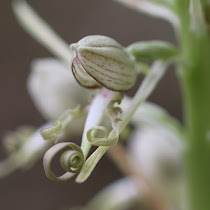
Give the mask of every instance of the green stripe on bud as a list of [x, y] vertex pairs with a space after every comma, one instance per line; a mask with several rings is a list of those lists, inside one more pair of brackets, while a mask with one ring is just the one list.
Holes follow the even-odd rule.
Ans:
[[70, 46], [73, 53], [72, 59], [72, 63], [71, 67], [74, 75], [77, 80], [82, 86], [90, 88], [97, 88], [103, 86], [111, 90], [116, 91], [126, 91], [132, 88], [135, 83], [137, 75], [137, 71], [136, 70], [137, 66], [135, 61], [133, 57], [118, 43], [114, 40], [108, 37], [104, 36], [96, 35], [88, 36], [84, 38], [77, 43]]
[[138, 61], [153, 61], [158, 59], [167, 60], [175, 56], [177, 56], [178, 52], [176, 48], [171, 44], [167, 42], [163, 41], [140, 41], [142, 42], [138, 42], [134, 43], [127, 47], [128, 52], [132, 54]]

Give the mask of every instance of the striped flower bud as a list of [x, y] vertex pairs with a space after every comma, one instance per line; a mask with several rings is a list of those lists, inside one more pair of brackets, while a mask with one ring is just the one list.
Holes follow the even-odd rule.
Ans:
[[83, 86], [89, 88], [99, 88], [103, 86], [110, 90], [117, 91], [126, 91], [132, 88], [135, 83], [137, 75], [136, 70], [136, 64], [133, 57], [118, 43], [114, 40], [108, 37], [104, 36], [96, 35], [91, 35], [93, 36], [88, 36], [82, 39], [77, 43], [70, 46], [73, 53], [71, 66], [74, 75], [77, 81]]

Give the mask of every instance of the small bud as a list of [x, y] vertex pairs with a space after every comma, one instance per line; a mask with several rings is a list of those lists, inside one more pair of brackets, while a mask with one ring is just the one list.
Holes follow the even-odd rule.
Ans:
[[166, 60], [171, 58], [177, 55], [178, 53], [176, 48], [171, 44], [167, 42], [163, 41], [140, 41], [142, 42], [138, 42], [134, 43], [127, 47], [128, 52], [129, 52], [137, 59], [135, 60], [144, 61], [152, 61], [157, 59], [161, 59]]
[[99, 88], [102, 86], [114, 91], [126, 91], [132, 88], [135, 83], [137, 75], [136, 70], [136, 64], [133, 57], [118, 43], [114, 40], [108, 37], [104, 36], [96, 35], [88, 36], [82, 39], [77, 43], [70, 46], [73, 53], [72, 60], [72, 65], [71, 65], [73, 73], [78, 82], [83, 86], [89, 88]]
[[5, 159], [0, 161], [0, 179], [8, 175], [18, 169], [23, 168], [28, 168], [32, 166], [44, 153], [48, 148], [54, 144], [54, 142], [52, 141], [45, 141], [42, 137], [40, 133], [40, 132], [44, 127], [49, 126], [49, 124], [45, 124], [45, 125], [36, 130], [32, 131], [33, 128], [27, 127], [21, 127], [17, 129], [17, 130], [13, 132], [11, 138], [15, 138], [13, 140], [21, 141], [20, 140], [21, 137], [24, 138], [24, 142], [21, 143], [15, 150], [11, 151], [11, 154]]
[[3, 139], [3, 143], [7, 153], [10, 154], [14, 153], [19, 150], [22, 146], [30, 137], [34, 132], [35, 130], [35, 128], [31, 126], [21, 126], [15, 131], [10, 131], [6, 133]]

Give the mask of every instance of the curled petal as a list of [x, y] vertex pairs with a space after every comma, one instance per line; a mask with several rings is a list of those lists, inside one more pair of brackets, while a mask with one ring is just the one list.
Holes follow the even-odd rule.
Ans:
[[[95, 146], [109, 146], [113, 145], [117, 143], [118, 139], [119, 136], [118, 136], [111, 138], [110, 139], [109, 134], [110, 134], [106, 127], [101, 126], [97, 126], [93, 128], [89, 130], [88, 130], [87, 134], [87, 138], [90, 143]], [[101, 137], [99, 138], [95, 137], [95, 133], [98, 131], [100, 131], [104, 132], [105, 136], [106, 137]]]
[[86, 121], [84, 129], [82, 138], [81, 149], [83, 150], [85, 158], [86, 159], [91, 147], [91, 143], [88, 142], [87, 135], [86, 135], [88, 130], [100, 125], [101, 122], [107, 109], [107, 106], [114, 97], [116, 93], [112, 91], [102, 88], [95, 97], [90, 106]]
[[81, 116], [83, 112], [80, 106], [77, 106], [76, 108], [72, 110], [70, 109], [65, 112], [64, 113], [58, 120], [58, 121], [54, 123], [51, 127], [43, 129], [41, 132], [42, 137], [46, 140], [56, 140], [58, 139], [58, 135], [64, 130], [71, 121]]
[[[87, 134], [87, 138], [90, 143], [95, 146], [110, 146], [116, 144], [117, 144], [119, 137], [119, 128], [118, 123], [123, 120], [121, 118], [122, 109], [119, 107], [115, 107], [113, 106], [117, 103], [119, 104], [123, 98], [123, 93], [117, 93], [114, 98], [110, 102], [107, 106], [108, 115], [112, 123], [112, 127], [115, 134], [111, 136], [110, 137], [110, 132], [105, 127], [101, 126], [97, 126], [88, 130], [86, 136]], [[101, 131], [106, 135], [103, 137], [95, 137], [95, 136], [97, 133], [97, 131]]]
[[[61, 181], [59, 182], [65, 181], [73, 177], [76, 173], [80, 171], [84, 163], [84, 156], [82, 151], [80, 148], [80, 147], [73, 143], [69, 142], [65, 142], [63, 143], [59, 143], [50, 148], [45, 154], [44, 156], [43, 163], [46, 176], [50, 179], [54, 181]], [[61, 156], [60, 160], [62, 168], [66, 171], [66, 173], [58, 177], [55, 176], [51, 169], [51, 164], [52, 160], [56, 154], [60, 151], [66, 147], [69, 147], [73, 150], [68, 150], [64, 152]]]
[[62, 123], [58, 121], [59, 122], [55, 122], [51, 127], [43, 129], [41, 132], [42, 137], [46, 140], [56, 140], [58, 135], [62, 130]]

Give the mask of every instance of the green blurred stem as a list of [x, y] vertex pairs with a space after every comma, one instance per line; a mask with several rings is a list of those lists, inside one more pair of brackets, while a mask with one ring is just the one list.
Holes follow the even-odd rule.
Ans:
[[188, 11], [189, 1], [178, 0], [178, 5], [177, 9], [180, 15], [181, 26], [179, 35], [181, 48], [183, 56], [187, 62], [184, 64], [179, 66], [180, 70], [180, 79], [182, 86], [185, 122], [187, 137], [187, 144], [188, 146], [184, 157], [187, 179], [187, 191], [188, 195], [187, 210], [210, 210], [210, 202], [209, 198], [210, 192], [210, 143], [208, 135], [210, 130], [210, 37], [208, 33], [200, 34], [200, 31], [191, 29], [191, 16], [185, 11]]
[[37, 41], [45, 47], [54, 55], [59, 58], [68, 66], [70, 65], [71, 61], [71, 54], [69, 46], [48, 24], [48, 23], [44, 21], [28, 3], [24, 0], [13, 0], [12, 3], [12, 7], [15, 15], [20, 25]]

